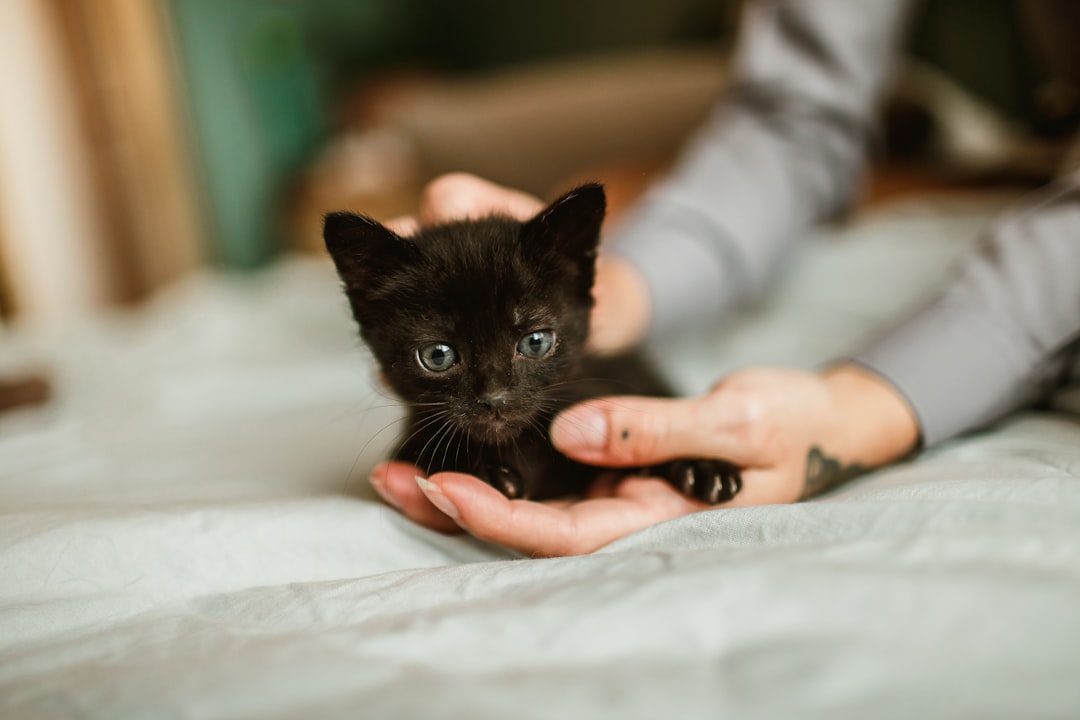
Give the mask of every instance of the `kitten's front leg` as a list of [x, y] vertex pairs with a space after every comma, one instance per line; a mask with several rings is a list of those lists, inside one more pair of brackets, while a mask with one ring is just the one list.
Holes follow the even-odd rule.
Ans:
[[427, 475], [447, 471], [467, 473], [477, 477], [511, 499], [521, 499], [533, 497], [549, 470], [549, 464], [542, 453], [538, 453], [526, 442], [520, 441], [509, 446], [469, 444], [452, 452], [444, 453], [436, 452], [438, 445], [436, 432], [415, 429], [426, 427], [423, 423], [413, 421], [405, 440], [393, 454], [395, 460], [412, 463]]
[[471, 474], [476, 476], [499, 491], [509, 499], [521, 499], [529, 496], [527, 484], [518, 469], [497, 459], [491, 459], [481, 458], [480, 462], [474, 467]]
[[475, 441], [456, 447], [453, 452], [440, 452], [439, 429], [418, 414], [410, 417], [404, 439], [393, 454], [394, 459], [412, 464], [428, 475], [447, 470], [474, 475], [511, 499], [530, 499], [539, 500], [581, 494], [596, 474], [596, 469], [571, 461], [553, 449], [544, 434], [530, 430], [501, 444], [482, 444]]
[[545, 497], [548, 477], [552, 472], [552, 451], [545, 442], [539, 442], [525, 435], [509, 445], [486, 445], [477, 456], [470, 472], [498, 490], [510, 499], [533, 499]]
[[741, 472], [737, 466], [722, 460], [699, 459], [681, 459], [648, 468], [646, 474], [664, 478], [684, 493], [710, 504], [717, 504], [731, 500], [742, 488]]

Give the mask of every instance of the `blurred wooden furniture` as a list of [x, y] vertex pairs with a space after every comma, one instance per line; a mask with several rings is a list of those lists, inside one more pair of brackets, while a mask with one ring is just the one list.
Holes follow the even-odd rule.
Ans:
[[189, 157], [188, 141], [163, 6], [158, 0], [6, 0], [0, 4], [0, 234], [0, 267], [4, 268], [5, 308], [33, 321], [68, 322], [104, 304], [135, 300], [192, 268], [202, 258], [202, 212]]

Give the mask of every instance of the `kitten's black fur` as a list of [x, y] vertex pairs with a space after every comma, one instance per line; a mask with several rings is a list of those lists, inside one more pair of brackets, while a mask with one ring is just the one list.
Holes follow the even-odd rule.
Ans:
[[[575, 462], [554, 450], [546, 437], [550, 420], [559, 410], [584, 399], [612, 394], [671, 395], [661, 381], [636, 357], [596, 358], [585, 356], [597, 246], [605, 210], [604, 188], [594, 183], [572, 190], [526, 223], [498, 216], [427, 227], [412, 237], [400, 237], [372, 219], [349, 213], [332, 213], [325, 218], [324, 235], [364, 339], [378, 361], [388, 384], [408, 405], [407, 426], [394, 457], [417, 465], [427, 473], [451, 469], [476, 475], [512, 498], [540, 499], [581, 493], [599, 471]], [[729, 500], [742, 487], [738, 468], [716, 460], [685, 460], [646, 469], [649, 474], [663, 476], [688, 493], [712, 503]]]

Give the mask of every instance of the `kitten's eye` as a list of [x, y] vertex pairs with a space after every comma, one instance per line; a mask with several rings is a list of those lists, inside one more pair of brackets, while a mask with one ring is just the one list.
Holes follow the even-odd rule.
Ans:
[[417, 354], [418, 361], [427, 370], [438, 373], [447, 371], [457, 363], [457, 355], [455, 350], [450, 346], [444, 343], [431, 343], [418, 349]]
[[549, 353], [554, 345], [555, 335], [553, 330], [539, 330], [525, 335], [519, 342], [517, 349], [520, 354], [528, 358], [534, 359], [538, 359], [543, 357]]

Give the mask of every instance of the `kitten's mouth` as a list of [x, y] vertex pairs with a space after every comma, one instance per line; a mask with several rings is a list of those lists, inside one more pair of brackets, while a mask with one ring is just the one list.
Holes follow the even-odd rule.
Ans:
[[470, 430], [474, 436], [480, 437], [487, 441], [499, 442], [520, 435], [529, 423], [521, 418], [499, 414], [493, 414], [478, 418], [471, 424]]

